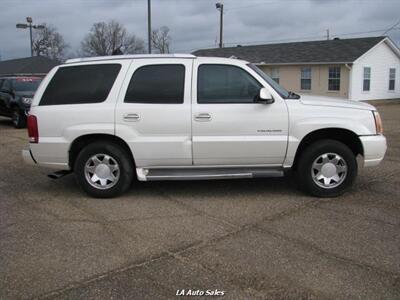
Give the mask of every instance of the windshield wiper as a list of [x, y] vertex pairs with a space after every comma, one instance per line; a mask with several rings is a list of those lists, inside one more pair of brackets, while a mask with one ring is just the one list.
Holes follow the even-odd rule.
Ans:
[[288, 98], [291, 99], [300, 99], [300, 95], [297, 94], [291, 91], [289, 91], [288, 94]]

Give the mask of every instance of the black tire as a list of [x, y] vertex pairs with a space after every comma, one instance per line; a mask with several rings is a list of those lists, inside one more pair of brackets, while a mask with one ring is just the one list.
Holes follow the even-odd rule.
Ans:
[[[117, 145], [106, 141], [95, 142], [82, 149], [78, 155], [74, 164], [74, 172], [78, 183], [86, 193], [95, 198], [111, 198], [123, 194], [131, 185], [135, 168], [133, 162], [129, 154], [124, 149]], [[89, 160], [96, 155], [107, 155], [111, 157], [119, 166], [119, 176], [114, 185], [108, 188], [103, 188], [103, 189], [93, 186], [101, 183], [95, 183], [87, 177], [85, 167]]]
[[[339, 141], [333, 140], [321, 140], [309, 145], [301, 154], [297, 166], [296, 175], [301, 188], [310, 194], [317, 197], [335, 197], [342, 194], [351, 187], [354, 182], [357, 175], [358, 169], [356, 157], [349, 147]], [[337, 182], [338, 185], [333, 187], [321, 187], [320, 185], [324, 185], [324, 180], [321, 181], [319, 186], [315, 181], [312, 174], [318, 174], [318, 171], [312, 170], [314, 161], [322, 155], [326, 154], [331, 153], [338, 154], [344, 161], [347, 167], [347, 173], [340, 182]], [[342, 176], [341, 172], [338, 176]]]
[[26, 127], [26, 117], [23, 111], [22, 111], [17, 107], [13, 107], [12, 112], [12, 122], [15, 128], [22, 128]]

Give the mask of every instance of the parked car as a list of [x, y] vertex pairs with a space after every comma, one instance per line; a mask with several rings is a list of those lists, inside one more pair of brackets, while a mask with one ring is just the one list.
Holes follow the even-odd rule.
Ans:
[[23, 151], [23, 157], [27, 162], [60, 170], [51, 175], [56, 178], [73, 171], [84, 191], [95, 197], [113, 197], [127, 190], [136, 174], [138, 181], [271, 177], [283, 176], [286, 170], [292, 170], [297, 174], [300, 186], [314, 196], [329, 197], [340, 195], [354, 183], [358, 169], [357, 156], [362, 157], [363, 166], [376, 166], [382, 161], [387, 148], [379, 112], [369, 104], [323, 97], [302, 97], [287, 91], [254, 65], [237, 59], [195, 57], [191, 55], [133, 55], [78, 59], [73, 59], [53, 69], [46, 77], [35, 95], [28, 118], [29, 148]]
[[35, 92], [43, 78], [37, 77], [25, 77], [4, 77], [0, 78], [0, 115], [12, 118], [12, 121], [15, 128], [22, 128], [26, 126], [26, 117], [29, 110]]

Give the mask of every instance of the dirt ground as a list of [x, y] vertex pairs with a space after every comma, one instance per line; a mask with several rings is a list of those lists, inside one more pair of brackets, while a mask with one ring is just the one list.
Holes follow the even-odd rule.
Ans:
[[103, 200], [89, 198], [78, 187], [72, 174], [54, 182], [46, 176], [48, 170], [27, 166], [22, 162], [21, 151], [27, 141], [26, 130], [15, 130], [8, 119], [0, 118], [0, 299], [38, 298], [147, 299], [167, 299], [176, 297], [177, 290], [198, 290], [211, 293], [223, 292], [226, 299], [400, 299], [400, 102], [374, 102], [382, 115], [389, 147], [385, 161], [378, 167], [361, 170], [354, 188], [342, 197], [331, 199], [312, 198], [298, 191], [290, 178], [222, 181], [162, 182], [136, 183], [127, 194], [117, 199]]

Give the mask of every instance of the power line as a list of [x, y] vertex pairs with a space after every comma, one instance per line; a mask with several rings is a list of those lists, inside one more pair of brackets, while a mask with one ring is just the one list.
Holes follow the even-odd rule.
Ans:
[[397, 22], [391, 27], [385, 31], [382, 35], [384, 35], [388, 32], [395, 28], [399, 23], [400, 25], [400, 20], [397, 21], [399, 22]]
[[281, 42], [288, 41], [292, 41], [306, 39], [311, 39], [322, 38], [327, 37], [324, 35], [320, 35], [322, 36], [311, 36], [294, 38], [278, 39], [265, 41], [258, 41], [240, 42], [229, 42], [224, 44], [227, 45], [231, 45], [244, 44], [248, 44], [267, 43]]
[[[347, 33], [337, 34], [337, 36], [344, 36], [351, 35], [360, 34], [375, 33], [380, 32], [386, 29], [381, 29], [379, 30], [375, 30], [360, 32]], [[395, 29], [400, 29], [400, 27], [393, 27], [392, 30]]]
[[[247, 5], [241, 6], [236, 6], [230, 7], [225, 9], [225, 11], [229, 11], [233, 10], [250, 8], [264, 5], [269, 4], [279, 4], [283, 2], [279, 0], [274, 0], [276, 1], [265, 1], [261, 3]], [[361, 2], [359, 3], [368, 2], [374, 2], [377, 0], [349, 0], [352, 2]], [[308, 2], [308, 0], [293, 0], [291, 1], [286, 1], [289, 2]], [[386, 2], [396, 2], [399, 0], [386, 0]]]
[[[239, 42], [228, 42], [223, 44], [228, 45], [240, 45], [259, 44], [264, 43], [264, 44], [280, 42], [285, 42], [296, 41], [300, 40], [326, 38], [326, 35], [318, 35], [320, 36], [315, 35], [315, 36], [300, 37], [294, 38], [280, 39], [259, 41]], [[381, 32], [387, 29], [375, 29], [377, 30], [364, 31], [360, 32], [342, 33], [337, 34], [333, 35], [331, 35], [337, 37], [341, 36], [356, 35]], [[214, 45], [209, 45], [205, 46], [196, 48], [180, 50], [182, 52], [191, 51], [205, 48], [214, 47]], [[399, 30], [400, 28], [400, 27], [393, 27], [389, 30]], [[395, 24], [395, 26], [397, 25], [399, 24]]]
[[[241, 43], [239, 42], [231, 42], [225, 43], [226, 45], [237, 44], [247, 44], [266, 43], [281, 42], [286, 41], [290, 41], [307, 39], [326, 38], [326, 35], [321, 35], [319, 36], [314, 36], [300, 37], [294, 38], [280, 39], [264, 41], [253, 41]], [[359, 32], [343, 33], [336, 34], [333, 36], [344, 36], [362, 34], [372, 33], [381, 32], [386, 29], [378, 29], [380, 30], [375, 30]], [[391, 30], [396, 29], [400, 29], [400, 27], [395, 27]]]
[[239, 6], [227, 8], [226, 11], [236, 10], [239, 9], [243, 9], [253, 7], [269, 4], [275, 4], [280, 2], [274, 1], [269, 1], [267, 2], [266, 2], [255, 4], [243, 6]]

